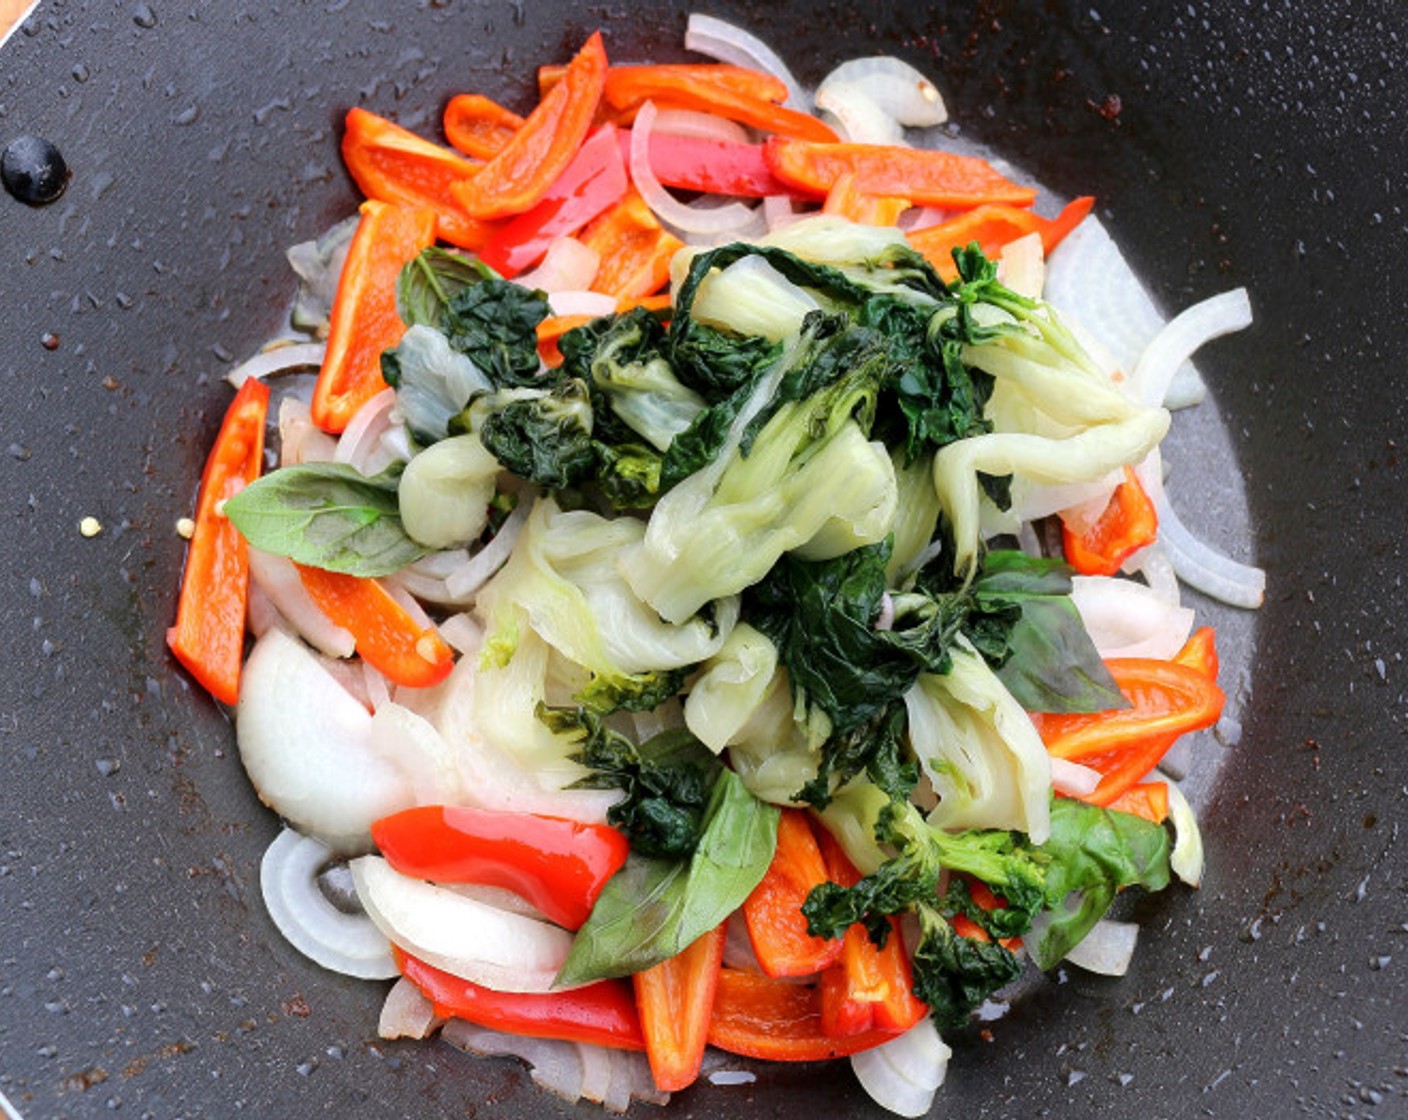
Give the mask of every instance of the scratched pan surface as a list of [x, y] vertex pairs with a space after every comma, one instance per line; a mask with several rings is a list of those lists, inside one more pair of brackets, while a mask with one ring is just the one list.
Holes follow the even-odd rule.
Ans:
[[[574, 1112], [539, 1095], [512, 1063], [476, 1063], [445, 1047], [377, 1043], [373, 991], [319, 972], [280, 941], [261, 909], [256, 862], [276, 827], [245, 785], [225, 718], [176, 671], [162, 646], [183, 552], [172, 523], [189, 508], [201, 461], [228, 394], [218, 377], [280, 324], [290, 291], [281, 250], [320, 231], [355, 205], [336, 153], [342, 111], [361, 103], [433, 136], [443, 100], [468, 87], [527, 104], [533, 65], [561, 58], [599, 24], [617, 57], [676, 57], [686, 5], [504, 2], [125, 3], [46, 0], [0, 52], [0, 142], [34, 132], [59, 143], [75, 174], [64, 198], [39, 210], [0, 196], [0, 619], [0, 1092], [23, 1117], [300, 1115], [539, 1116]], [[950, 1080], [935, 1110], [970, 1117], [1123, 1114], [1142, 1116], [1404, 1115], [1408, 1108], [1408, 907], [1398, 821], [1408, 788], [1403, 641], [1408, 329], [1402, 312], [1408, 56], [1397, 3], [1065, 3], [750, 5], [701, 0], [701, 8], [749, 24], [814, 82], [837, 57], [895, 51], [938, 76], [963, 137], [992, 144], [1060, 193], [1095, 192], [1121, 244], [1167, 308], [1244, 283], [1253, 291], [1259, 323], [1203, 360], [1250, 537], [1238, 546], [1270, 571], [1268, 606], [1236, 631], [1248, 649], [1240, 745], [1230, 747], [1203, 820], [1210, 864], [1202, 891], [1177, 890], [1139, 909], [1147, 931], [1132, 974], [1118, 981], [1067, 973], [1041, 983], [1000, 1020], [956, 1037]], [[673, 1106], [677, 1115], [874, 1116], [845, 1069], [762, 1071], [751, 1087], [697, 1086]], [[1187, 518], [1216, 537], [1215, 500]], [[104, 528], [90, 540], [77, 527], [90, 515]]]

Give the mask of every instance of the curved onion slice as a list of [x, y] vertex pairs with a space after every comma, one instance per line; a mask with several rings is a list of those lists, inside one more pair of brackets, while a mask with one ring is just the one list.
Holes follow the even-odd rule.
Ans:
[[323, 895], [316, 878], [333, 854], [325, 844], [285, 827], [266, 850], [260, 865], [260, 887], [268, 913], [280, 932], [295, 949], [324, 968], [361, 979], [386, 979], [399, 975], [387, 939], [366, 916], [343, 913]]
[[516, 277], [515, 282], [525, 287], [551, 293], [562, 291], [587, 289], [596, 275], [600, 262], [600, 253], [574, 237], [563, 236], [552, 239], [543, 259], [537, 267]]
[[1052, 788], [1060, 794], [1075, 797], [1082, 797], [1093, 792], [1103, 777], [1099, 771], [1068, 760], [1052, 757], [1051, 762]]
[[822, 108], [823, 93], [835, 87], [850, 86], [859, 88], [878, 109], [901, 126], [928, 127], [944, 124], [948, 118], [946, 107], [938, 89], [924, 74], [908, 63], [894, 56], [872, 56], [848, 60], [835, 68], [823, 79], [817, 90], [816, 104]]
[[690, 13], [684, 41], [686, 49], [725, 62], [769, 73], [783, 82], [788, 88], [787, 104], [798, 111], [810, 112], [810, 104], [802, 87], [776, 52], [759, 38], [736, 26], [718, 18], [698, 13]]
[[694, 207], [676, 200], [660, 182], [650, 165], [649, 142], [657, 111], [652, 101], [647, 101], [640, 107], [631, 131], [630, 154], [630, 171], [632, 180], [653, 213], [665, 224], [684, 234], [703, 236], [740, 236], [759, 223], [759, 215], [742, 203], [735, 201], [722, 206]]
[[467, 602], [507, 560], [529, 516], [533, 503], [531, 499], [524, 495], [490, 541], [463, 565], [445, 577], [446, 591], [455, 603]]
[[905, 1117], [919, 1117], [927, 1114], [937, 1090], [945, 1079], [951, 1050], [943, 1041], [930, 1018], [926, 1018], [905, 1033], [879, 1046], [851, 1056], [851, 1066], [860, 1084], [875, 1101], [889, 1111]]
[[637, 1052], [602, 1048], [563, 1040], [532, 1038], [503, 1033], [480, 1027], [461, 1019], [450, 1019], [442, 1029], [442, 1039], [470, 1053], [486, 1057], [514, 1057], [527, 1063], [534, 1083], [571, 1104], [584, 1098], [601, 1103], [607, 1110], [617, 1114], [625, 1112], [633, 1099], [663, 1106], [671, 1095], [656, 1089], [645, 1055]]
[[1188, 307], [1167, 324], [1146, 347], [1131, 375], [1130, 382], [1137, 397], [1147, 405], [1161, 405], [1168, 395], [1175, 373], [1204, 343], [1223, 335], [1244, 329], [1252, 323], [1252, 309], [1246, 288], [1237, 288]]
[[1220, 553], [1194, 536], [1181, 522], [1174, 511], [1165, 492], [1160, 492], [1155, 498], [1160, 540], [1179, 578], [1191, 586], [1218, 600], [1233, 606], [1256, 609], [1263, 603], [1265, 591], [1265, 571], [1259, 568], [1242, 564]]
[[276, 345], [264, 350], [243, 362], [226, 374], [226, 381], [238, 390], [248, 378], [263, 379], [296, 370], [321, 367], [326, 351], [326, 342], [307, 342], [287, 345]]
[[365, 476], [375, 475], [392, 463], [396, 457], [386, 449], [381, 437], [392, 427], [392, 413], [396, 400], [395, 390], [387, 388], [369, 399], [353, 416], [338, 441], [334, 461], [353, 466]]
[[499, 991], [548, 992], [570, 948], [573, 935], [558, 927], [504, 911], [422, 880], [400, 874], [379, 856], [362, 856], [349, 864], [359, 899], [372, 920], [391, 941], [409, 953], [446, 972]]
[[829, 116], [843, 134], [843, 140], [851, 143], [896, 146], [905, 147], [902, 125], [870, 96], [870, 89], [858, 82], [836, 81], [825, 84], [817, 90], [814, 100], [816, 108]]
[[355, 640], [351, 632], [331, 621], [313, 601], [306, 589], [293, 562], [287, 558], [250, 547], [248, 551], [251, 579], [259, 586], [287, 623], [312, 646], [331, 657], [348, 658], [355, 652]]
[[1174, 842], [1170, 860], [1171, 867], [1181, 880], [1193, 887], [1199, 887], [1204, 867], [1204, 851], [1200, 828], [1193, 808], [1177, 783], [1167, 774], [1156, 772], [1156, 777], [1166, 781], [1168, 786], [1170, 819], [1174, 832]]
[[694, 110], [665, 108], [657, 110], [653, 131], [674, 135], [736, 143], [751, 143], [751, 137], [747, 128], [739, 123], [718, 115]]
[[1102, 918], [1079, 943], [1070, 950], [1065, 959], [1069, 962], [1096, 974], [1110, 976], [1124, 976], [1128, 970], [1137, 941], [1139, 929], [1137, 923]]
[[1126, 578], [1073, 576], [1071, 598], [1101, 657], [1144, 657], [1166, 660], [1172, 658], [1186, 641], [1194, 622], [1194, 611], [1168, 602], [1149, 587]]
[[424, 1039], [444, 1024], [445, 1019], [436, 1015], [433, 1004], [412, 982], [402, 977], [388, 991], [378, 1020], [378, 1036], [388, 1040], [400, 1038]]
[[600, 316], [610, 314], [615, 311], [617, 304], [616, 298], [606, 294], [586, 290], [555, 291], [549, 294], [549, 304], [554, 316], [581, 315]]

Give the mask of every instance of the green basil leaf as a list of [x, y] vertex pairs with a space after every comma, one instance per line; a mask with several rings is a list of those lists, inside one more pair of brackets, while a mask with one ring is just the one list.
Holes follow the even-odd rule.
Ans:
[[333, 463], [309, 463], [277, 470], [259, 479], [225, 502], [225, 513], [251, 546], [315, 567], [363, 577], [385, 576], [426, 555], [430, 550], [412, 539], [404, 530], [399, 513], [397, 486], [402, 468], [400, 464], [369, 478], [348, 465]]
[[755, 798], [732, 771], [724, 771], [714, 785], [700, 842], [689, 859], [648, 858], [633, 854], [603, 889], [556, 979], [560, 987], [637, 973], [679, 953], [699, 937], [717, 926], [739, 907], [762, 878], [771, 862], [776, 842], [778, 809]]

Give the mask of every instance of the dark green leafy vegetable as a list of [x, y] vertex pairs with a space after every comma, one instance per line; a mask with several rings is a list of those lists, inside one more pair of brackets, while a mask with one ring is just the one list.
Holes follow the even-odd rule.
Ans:
[[557, 978], [558, 985], [571, 985], [639, 972], [681, 952], [703, 934], [715, 928], [743, 903], [765, 874], [776, 846], [778, 810], [751, 795], [732, 771], [722, 770], [713, 786], [704, 814], [703, 830], [695, 850], [686, 858], [650, 858], [633, 852], [621, 870], [609, 880], [580, 931]]
[[403, 529], [397, 501], [397, 486], [401, 471], [400, 464], [369, 478], [346, 464], [311, 463], [283, 468], [258, 479], [225, 503], [225, 513], [251, 546], [315, 567], [365, 577], [388, 575], [426, 555], [430, 550], [413, 540]]
[[688, 856], [697, 847], [704, 822], [704, 813], [713, 785], [722, 771], [722, 763], [696, 738], [684, 729], [663, 732], [638, 745], [625, 736], [606, 727], [598, 717], [584, 710], [540, 708], [537, 715], [557, 734], [578, 739], [578, 748], [571, 757], [594, 772], [571, 787], [582, 789], [620, 789], [627, 795], [608, 810], [608, 822], [625, 834], [635, 852], [645, 856], [672, 857]]
[[499, 388], [541, 385], [538, 375], [540, 363], [537, 347], [536, 327], [549, 313], [549, 305], [543, 293], [527, 289], [513, 282], [496, 279], [487, 279], [454, 292], [442, 316], [440, 326], [455, 349], [470, 356], [475, 363]]
[[522, 478], [554, 490], [576, 485], [592, 475], [598, 461], [592, 439], [592, 414], [584, 385], [573, 379], [550, 390], [507, 390], [478, 399], [451, 427], [455, 430], [475, 430], [485, 448], [506, 468]]

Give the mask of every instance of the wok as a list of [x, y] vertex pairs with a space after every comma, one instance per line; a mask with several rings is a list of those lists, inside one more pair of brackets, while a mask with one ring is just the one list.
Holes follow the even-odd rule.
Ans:
[[[677, 57], [687, 5], [502, 2], [143, 4], [45, 0], [0, 52], [0, 142], [30, 132], [56, 141], [74, 172], [65, 196], [43, 209], [0, 197], [0, 490], [4, 672], [0, 674], [0, 1091], [23, 1117], [301, 1115], [565, 1116], [512, 1062], [476, 1062], [444, 1046], [376, 1042], [376, 995], [315, 968], [279, 939], [258, 900], [257, 861], [277, 828], [244, 781], [227, 720], [176, 668], [163, 646], [184, 549], [173, 522], [190, 508], [202, 460], [229, 394], [218, 378], [281, 324], [291, 291], [281, 252], [350, 212], [356, 200], [336, 154], [342, 112], [361, 103], [430, 135], [450, 93], [473, 88], [527, 105], [536, 63], [560, 59], [600, 24], [616, 57]], [[1175, 889], [1139, 907], [1145, 933], [1131, 974], [1115, 981], [1068, 970], [1036, 986], [1001, 1020], [962, 1032], [936, 1110], [971, 1117], [1121, 1114], [1149, 1117], [1408, 1114], [1408, 913], [1398, 819], [1408, 789], [1403, 662], [1407, 325], [1401, 308], [1408, 62], [1401, 9], [1391, 0], [1263, 5], [1029, 2], [810, 5], [699, 0], [700, 8], [748, 25], [813, 82], [839, 57], [895, 51], [936, 75], [964, 137], [993, 145], [1059, 193], [1096, 193], [1118, 240], [1166, 309], [1245, 283], [1253, 294], [1258, 324], [1200, 359], [1246, 495], [1253, 558], [1269, 570], [1268, 604], [1241, 629], [1249, 645], [1240, 743], [1229, 749], [1203, 819], [1209, 865], [1202, 890]], [[673, 1105], [675, 1114], [878, 1115], [844, 1070], [762, 1070], [751, 1087], [698, 1086]], [[1216, 539], [1220, 527], [1206, 508], [1186, 517]]]

